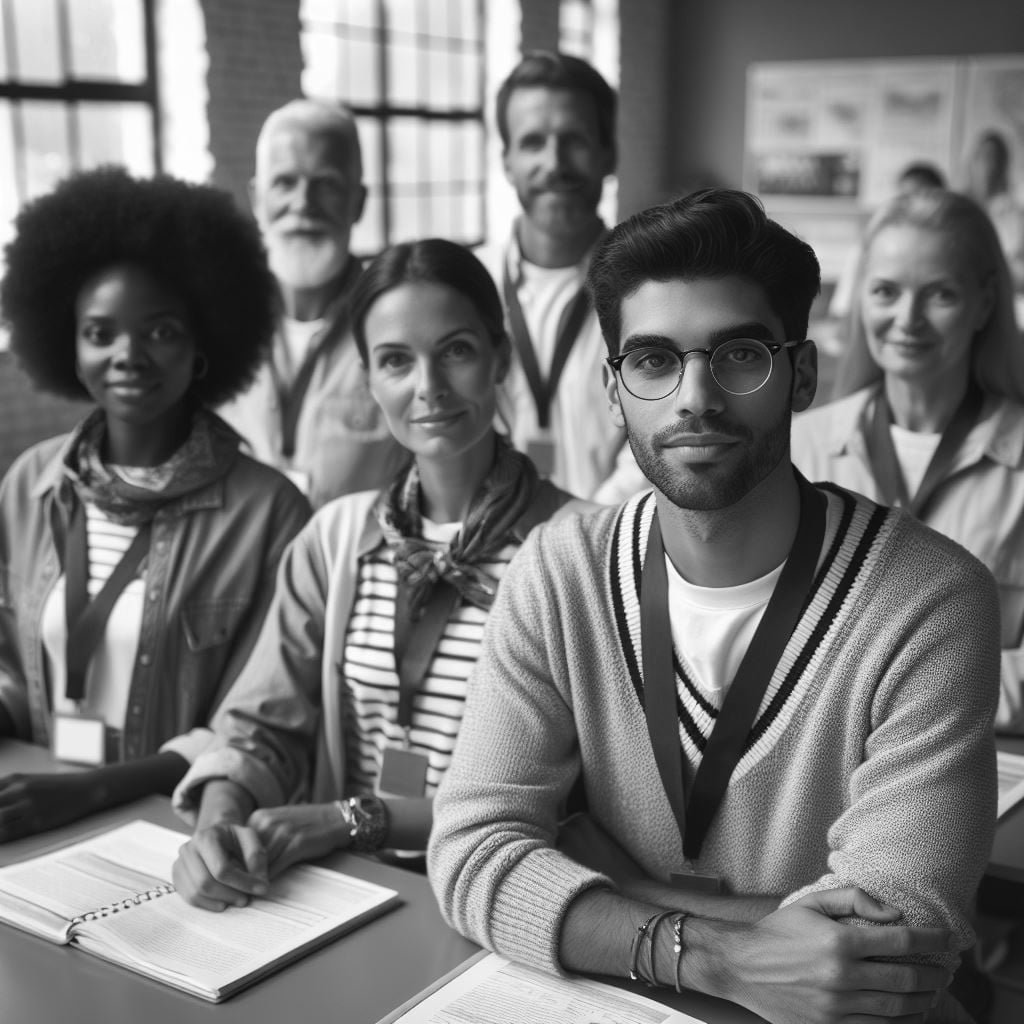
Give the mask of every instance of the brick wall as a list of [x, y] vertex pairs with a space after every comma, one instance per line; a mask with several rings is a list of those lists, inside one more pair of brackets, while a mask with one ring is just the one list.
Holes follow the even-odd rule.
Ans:
[[0, 477], [4, 474], [15, 459], [23, 450], [36, 442], [66, 431], [83, 417], [90, 407], [87, 403], [70, 402], [35, 390], [33, 385], [18, 366], [13, 355], [7, 351], [0, 351]]
[[241, 204], [248, 206], [248, 183], [253, 171], [254, 148], [260, 125], [271, 110], [300, 95], [302, 60], [299, 37], [299, 0], [201, 0], [205, 22], [209, 63], [208, 75], [210, 146], [215, 163], [213, 183], [234, 193]]

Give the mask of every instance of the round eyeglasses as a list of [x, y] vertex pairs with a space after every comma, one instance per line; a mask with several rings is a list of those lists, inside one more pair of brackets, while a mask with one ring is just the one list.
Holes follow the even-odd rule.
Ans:
[[698, 348], [681, 351], [665, 347], [640, 347], [606, 360], [620, 378], [627, 391], [636, 398], [649, 401], [659, 400], [669, 396], [678, 388], [684, 372], [686, 356], [697, 353], [707, 356], [711, 374], [718, 387], [729, 394], [739, 396], [751, 394], [765, 385], [771, 376], [774, 355], [782, 349], [795, 347], [805, 342], [796, 340], [779, 343], [737, 337], [724, 342], [710, 349]]

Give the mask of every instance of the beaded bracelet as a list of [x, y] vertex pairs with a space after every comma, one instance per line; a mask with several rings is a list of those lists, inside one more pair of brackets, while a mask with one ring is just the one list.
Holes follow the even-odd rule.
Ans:
[[680, 973], [684, 949], [683, 940], [683, 927], [688, 915], [685, 913], [680, 913], [676, 917], [672, 924], [673, 934], [673, 951], [676, 955], [674, 978], [675, 976], [675, 989], [677, 993], [681, 993], [682, 989], [680, 977]]

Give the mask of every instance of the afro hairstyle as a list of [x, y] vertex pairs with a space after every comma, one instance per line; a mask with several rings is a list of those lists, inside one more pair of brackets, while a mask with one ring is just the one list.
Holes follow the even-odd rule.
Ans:
[[142, 268], [185, 303], [198, 350], [207, 359], [208, 371], [192, 383], [194, 400], [213, 407], [236, 395], [250, 382], [269, 347], [276, 324], [279, 301], [275, 279], [269, 269], [258, 228], [225, 191], [161, 175], [148, 179], [134, 178], [121, 168], [106, 167], [69, 176], [51, 192], [26, 205], [15, 220], [15, 236], [5, 249], [6, 274], [0, 285], [0, 312], [10, 333], [10, 346], [38, 388], [71, 398], [89, 397], [76, 376], [76, 301], [83, 286], [99, 273], [119, 264]]

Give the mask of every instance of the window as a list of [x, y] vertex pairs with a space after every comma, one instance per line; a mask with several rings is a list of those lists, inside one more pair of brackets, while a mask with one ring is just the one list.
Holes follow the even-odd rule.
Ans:
[[10, 236], [10, 221], [24, 201], [45, 192], [71, 171], [116, 162], [139, 174], [150, 174], [159, 168], [153, 35], [153, 0], [0, 0], [0, 182], [0, 242]]
[[559, 49], [563, 52], [576, 56], [588, 61], [594, 61], [594, 18], [595, 14], [591, 0], [561, 0], [559, 7]]
[[343, 100], [355, 111], [359, 126], [368, 199], [364, 215], [353, 233], [353, 249], [366, 256], [395, 242], [438, 234], [471, 245], [484, 239], [484, 0], [301, 0], [301, 39], [305, 63], [303, 90], [309, 96]]

